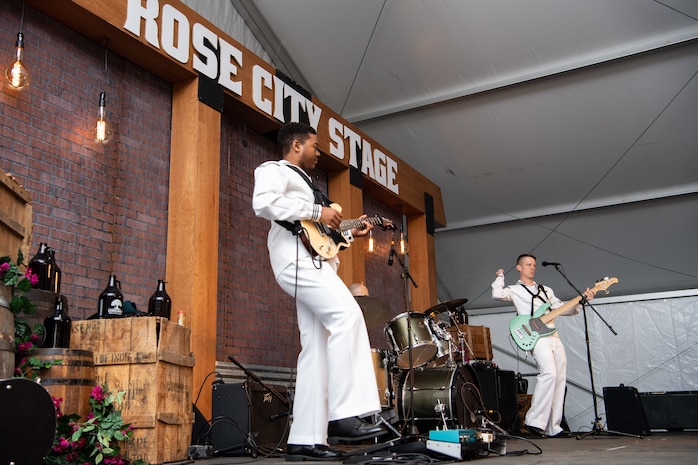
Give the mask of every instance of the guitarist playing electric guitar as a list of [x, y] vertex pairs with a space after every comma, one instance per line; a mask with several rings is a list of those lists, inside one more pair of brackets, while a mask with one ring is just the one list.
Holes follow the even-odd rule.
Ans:
[[[525, 416], [525, 426], [534, 437], [570, 437], [570, 433], [562, 429], [561, 424], [563, 414], [567, 361], [563, 344], [554, 328], [554, 319], [546, 324], [552, 330], [541, 328], [545, 335], [532, 344], [532, 353], [539, 371], [530, 408]], [[519, 316], [532, 316], [539, 307], [546, 304], [554, 310], [566, 305], [570, 308], [559, 315], [564, 316], [577, 315], [582, 307], [578, 304], [568, 305], [557, 298], [550, 287], [538, 284], [534, 279], [536, 270], [536, 257], [530, 254], [522, 254], [517, 259], [516, 268], [519, 272], [519, 280], [515, 285], [505, 286], [504, 269], [497, 270], [495, 280], [492, 284], [492, 298], [513, 303]], [[588, 300], [594, 299], [596, 289], [587, 289], [583, 296]]]
[[[333, 231], [342, 229], [343, 216], [339, 210], [330, 207], [307, 173], [313, 173], [321, 156], [316, 130], [307, 124], [287, 123], [279, 131], [277, 140], [283, 159], [264, 162], [255, 169], [252, 206], [256, 216], [269, 220], [270, 227], [267, 240], [271, 270], [280, 288], [295, 300], [301, 348], [297, 361], [295, 392], [292, 407], [293, 420], [288, 435], [286, 461], [319, 461], [342, 460], [345, 452], [331, 448], [325, 444], [361, 441], [385, 434], [385, 428], [362, 419], [368, 415], [381, 410], [371, 348], [363, 313], [356, 300], [336, 272], [339, 262], [338, 256], [316, 260], [303, 244], [304, 229], [309, 231], [317, 224], [325, 225]], [[363, 214], [356, 223], [348, 225], [353, 238], [366, 236], [374, 226]], [[304, 221], [311, 222], [306, 227], [300, 224]], [[260, 292], [274, 292], [262, 288]], [[277, 341], [290, 344], [294, 341]]]

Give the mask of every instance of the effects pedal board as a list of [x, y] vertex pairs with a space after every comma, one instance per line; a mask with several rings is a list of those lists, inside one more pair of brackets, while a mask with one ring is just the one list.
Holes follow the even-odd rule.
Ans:
[[429, 432], [426, 448], [430, 450], [459, 460], [472, 458], [477, 455], [482, 451], [492, 450], [500, 453], [505, 450], [506, 445], [504, 441], [495, 441], [495, 435], [492, 430], [478, 429], [459, 429], [455, 430], [433, 430]]

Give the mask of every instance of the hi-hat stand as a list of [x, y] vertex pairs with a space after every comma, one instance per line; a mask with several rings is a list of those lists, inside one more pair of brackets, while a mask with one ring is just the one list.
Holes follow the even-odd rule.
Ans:
[[601, 419], [599, 415], [594, 380], [593, 368], [591, 356], [589, 332], [587, 314], [586, 310], [587, 306], [592, 309], [599, 318], [613, 334], [617, 336], [617, 333], [588, 301], [584, 294], [570, 281], [566, 275], [560, 268], [560, 264], [553, 263], [554, 268], [562, 276], [572, 289], [576, 291], [580, 298], [580, 303], [582, 307], [585, 335], [585, 340], [587, 356], [587, 361], [590, 379], [590, 384], [593, 403], [594, 415], [594, 419], [591, 431], [580, 435], [576, 435], [576, 439], [579, 440], [591, 435], [609, 434], [610, 435], [619, 435], [633, 437], [639, 436], [612, 430], [604, 430], [601, 424]]

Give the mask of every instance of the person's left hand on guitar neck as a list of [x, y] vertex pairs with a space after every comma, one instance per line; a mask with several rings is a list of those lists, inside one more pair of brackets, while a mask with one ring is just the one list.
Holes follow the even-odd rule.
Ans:
[[[352, 236], [356, 237], [360, 237], [367, 236], [374, 227], [373, 225], [366, 221], [362, 221], [363, 227], [359, 228], [352, 228], [351, 230]], [[368, 217], [365, 213], [357, 219], [364, 219]]]

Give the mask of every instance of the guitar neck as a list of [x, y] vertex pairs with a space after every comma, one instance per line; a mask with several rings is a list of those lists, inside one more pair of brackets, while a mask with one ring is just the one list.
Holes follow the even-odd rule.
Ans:
[[582, 298], [582, 295], [580, 295], [575, 298], [566, 302], [561, 306], [540, 317], [541, 321], [546, 324], [548, 323], [561, 314], [579, 304]]
[[[582, 293], [575, 298], [566, 302], [561, 306], [540, 317], [541, 321], [546, 324], [564, 312], [581, 303], [581, 302], [584, 297]], [[618, 282], [618, 278], [613, 278], [608, 278], [597, 282], [593, 289], [596, 292], [602, 290], [608, 293], [607, 288]]]
[[344, 220], [340, 223], [339, 230], [344, 231], [355, 228], [362, 228], [364, 221], [374, 226], [378, 226], [383, 224], [383, 219], [376, 217], [369, 217], [370, 218]]

